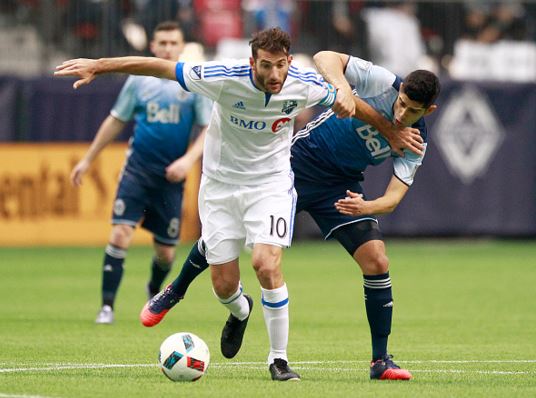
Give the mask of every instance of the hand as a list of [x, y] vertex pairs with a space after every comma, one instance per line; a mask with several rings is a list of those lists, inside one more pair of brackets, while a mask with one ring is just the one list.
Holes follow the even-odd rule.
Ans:
[[354, 216], [370, 214], [367, 208], [367, 201], [364, 200], [362, 194], [355, 193], [348, 190], [346, 192], [347, 196], [343, 199], [339, 199], [334, 205], [337, 210], [342, 214]]
[[338, 88], [336, 99], [332, 109], [338, 118], [345, 118], [353, 116], [355, 112], [355, 104], [350, 86]]
[[74, 59], [63, 62], [61, 65], [56, 66], [56, 70], [54, 73], [55, 76], [70, 76], [79, 77], [82, 78], [78, 80], [73, 84], [73, 88], [76, 89], [83, 85], [88, 84], [95, 79], [97, 70], [96, 66], [98, 61], [91, 59], [80, 58], [78, 59]]
[[70, 175], [70, 179], [73, 186], [78, 186], [82, 185], [82, 178], [83, 176], [87, 171], [90, 165], [90, 164], [87, 160], [83, 159], [81, 159], [73, 169]]
[[418, 129], [413, 128], [409, 127], [397, 127], [393, 124], [393, 132], [387, 138], [389, 144], [394, 152], [403, 157], [404, 155], [403, 149], [406, 149], [414, 153], [419, 156], [422, 156], [424, 148], [423, 144], [423, 140]]
[[183, 156], [172, 163], [166, 167], [166, 178], [169, 182], [176, 183], [183, 181], [185, 179], [188, 172], [193, 164], [190, 160]]

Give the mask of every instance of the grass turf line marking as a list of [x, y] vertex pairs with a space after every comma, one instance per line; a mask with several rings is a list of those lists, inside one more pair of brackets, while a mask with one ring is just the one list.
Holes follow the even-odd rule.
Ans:
[[71, 365], [63, 365], [43, 367], [19, 368], [8, 368], [0, 369], [0, 373], [13, 373], [22, 372], [45, 371], [68, 370], [85, 369], [96, 369], [119, 368], [124, 368], [147, 367], [156, 367], [158, 364], [75, 364]]
[[[536, 363], [536, 359], [529, 359], [525, 360], [402, 360], [397, 362], [405, 364], [450, 364], [495, 363]], [[365, 363], [369, 364], [371, 361], [361, 360], [335, 360], [333, 361], [291, 361], [290, 364], [309, 364], [313, 365], [316, 364], [320, 365], [327, 364], [340, 364]], [[253, 365], [264, 364], [264, 362], [222, 362], [216, 364], [223, 366], [234, 366]]]
[[[138, 368], [139, 367], [157, 367], [157, 364], [76, 364], [72, 363], [68, 364], [55, 364], [48, 363], [43, 367], [35, 367], [0, 368], [0, 373], [14, 373], [69, 370], [88, 369]], [[412, 369], [411, 372], [422, 373], [469, 373], [489, 375], [515, 375], [536, 374], [536, 371], [483, 370], [441, 369]], [[423, 364], [444, 363], [466, 364], [479, 363], [536, 363], [536, 360], [520, 360], [516, 361], [510, 360], [487, 360], [449, 361], [431, 360], [429, 361], [403, 361], [406, 363], [419, 363]], [[346, 364], [354, 364], [368, 363], [368, 361], [355, 361], [343, 360], [341, 361], [299, 361], [291, 363], [297, 369], [311, 371], [319, 370], [321, 368], [300, 365]], [[228, 363], [225, 362], [221, 363], [212, 363], [211, 367], [219, 369], [232, 368], [240, 366], [241, 369], [264, 370], [267, 365], [263, 362], [234, 362]], [[356, 371], [356, 368], [335, 368], [322, 368], [323, 371]]]
[[12, 394], [0, 393], [0, 398], [48, 398], [43, 396], [30, 395]]

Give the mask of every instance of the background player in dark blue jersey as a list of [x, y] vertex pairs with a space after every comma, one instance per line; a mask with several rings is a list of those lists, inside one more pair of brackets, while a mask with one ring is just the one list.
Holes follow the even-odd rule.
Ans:
[[[130, 76], [126, 82], [110, 114], [102, 123], [88, 151], [72, 171], [71, 178], [73, 184], [80, 185], [84, 175], [95, 158], [124, 128], [133, 117], [136, 123], [115, 200], [113, 210], [111, 235], [104, 256], [102, 274], [102, 306], [95, 323], [110, 324], [114, 319], [113, 309], [117, 291], [123, 275], [123, 264], [136, 225], [142, 220], [141, 226], [153, 234], [155, 255], [152, 260], [150, 279], [147, 286], [149, 298], [159, 292], [161, 284], [169, 272], [175, 257], [175, 246], [178, 241], [184, 177], [202, 153], [204, 133], [210, 117], [211, 103], [204, 97], [186, 92], [175, 82], [154, 77]], [[153, 54], [159, 58], [176, 61], [184, 48], [183, 34], [178, 24], [171, 21], [160, 23], [155, 29], [150, 47]], [[188, 149], [194, 124], [202, 127], [200, 134]]]
[[[314, 56], [318, 69], [336, 88], [351, 95], [350, 83], [361, 98], [387, 119], [400, 126], [412, 126], [420, 131], [423, 144], [415, 153], [405, 150], [402, 156], [393, 150], [386, 139], [372, 126], [356, 118], [338, 119], [332, 110], [326, 111], [297, 133], [293, 140], [291, 164], [295, 175], [295, 187], [298, 193], [297, 211], [308, 211], [321, 229], [326, 239], [332, 237], [338, 240], [359, 265], [363, 273], [367, 315], [372, 337], [372, 359], [370, 373], [371, 379], [408, 379], [412, 376], [407, 370], [398, 368], [387, 351], [387, 342], [391, 327], [393, 302], [388, 260], [378, 223], [375, 215], [392, 212], [407, 192], [426, 150], [426, 128], [423, 117], [436, 109], [434, 102], [440, 90], [439, 81], [433, 73], [421, 70], [415, 71], [408, 75], [403, 84], [401, 79], [385, 69], [358, 58], [332, 52], [322, 52]], [[177, 279], [162, 292], [154, 297], [148, 304], [150, 311], [163, 317], [184, 295], [189, 284], [207, 265], [203, 255], [203, 243], [199, 242], [193, 248]], [[394, 174], [384, 194], [373, 200], [365, 200], [360, 183], [365, 168], [379, 164], [389, 157], [393, 158]]]

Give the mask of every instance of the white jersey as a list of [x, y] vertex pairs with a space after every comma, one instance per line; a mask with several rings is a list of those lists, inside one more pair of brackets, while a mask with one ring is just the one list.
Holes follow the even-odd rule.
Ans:
[[280, 93], [272, 95], [259, 90], [253, 83], [252, 69], [248, 60], [233, 60], [229, 61], [216, 61], [197, 64], [178, 62], [176, 68], [176, 78], [184, 89], [208, 96], [215, 102], [206, 136], [203, 159], [203, 173], [221, 182], [240, 185], [251, 185], [268, 183], [287, 177], [291, 173], [290, 162], [290, 151], [294, 120], [298, 113], [304, 109], [318, 104], [328, 106], [333, 104], [336, 94], [334, 87], [327, 83], [312, 69], [305, 69], [291, 66], [286, 80]]

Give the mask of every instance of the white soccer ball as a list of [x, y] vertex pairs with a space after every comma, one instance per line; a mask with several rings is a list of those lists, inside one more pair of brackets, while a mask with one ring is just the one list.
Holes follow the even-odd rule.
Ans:
[[197, 380], [205, 374], [210, 362], [210, 353], [208, 347], [204, 341], [193, 333], [185, 332], [181, 332], [172, 335], [165, 339], [161, 345], [158, 359], [161, 370], [167, 378], [173, 381], [193, 381]]

